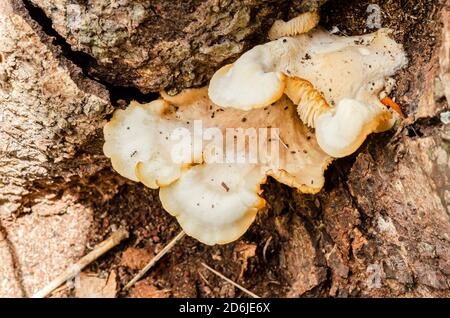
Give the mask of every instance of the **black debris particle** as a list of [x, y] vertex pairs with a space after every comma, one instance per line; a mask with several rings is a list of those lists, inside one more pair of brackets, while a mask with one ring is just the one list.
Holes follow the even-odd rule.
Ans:
[[226, 191], [227, 192], [229, 192], [230, 189], [225, 182], [222, 182], [221, 185]]

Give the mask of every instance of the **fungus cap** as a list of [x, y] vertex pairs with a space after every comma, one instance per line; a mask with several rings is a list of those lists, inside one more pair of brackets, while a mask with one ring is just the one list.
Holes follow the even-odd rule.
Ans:
[[[157, 188], [162, 185], [169, 184], [178, 178], [182, 169], [186, 164], [200, 160], [202, 153], [186, 153], [183, 157], [190, 157], [190, 162], [180, 162], [172, 160], [173, 156], [172, 149], [176, 144], [180, 144], [180, 140], [173, 140], [172, 135], [175, 130], [180, 127], [180, 123], [176, 124], [164, 120], [164, 114], [169, 111], [170, 107], [168, 103], [162, 100], [157, 100], [147, 104], [140, 104], [134, 101], [124, 110], [117, 110], [110, 122], [104, 126], [105, 143], [103, 147], [104, 154], [111, 159], [112, 166], [119, 174], [133, 181], [140, 181], [150, 188]], [[191, 149], [186, 146], [179, 149]]]
[[103, 147], [104, 154], [111, 159], [113, 168], [120, 174], [125, 177], [134, 181], [138, 181], [135, 172], [135, 167], [138, 162], [147, 158], [158, 148], [155, 144], [160, 141], [153, 140], [148, 132], [150, 126], [152, 130], [155, 127], [148, 124], [151, 122], [156, 125], [159, 117], [169, 105], [161, 99], [144, 105], [134, 102], [131, 103], [126, 110], [119, 110], [115, 111], [112, 118], [104, 127], [104, 131], [105, 143]]
[[379, 127], [389, 123], [392, 116], [389, 111], [378, 106], [369, 105], [368, 107], [356, 100], [352, 99], [342, 99], [334, 110], [320, 115], [316, 121], [316, 134], [317, 140], [321, 148], [327, 153], [336, 158], [345, 157], [355, 152], [365, 140], [369, 134], [376, 132]]
[[[279, 144], [279, 162], [259, 162], [255, 164], [238, 164], [214, 163], [207, 152], [203, 152], [204, 163], [184, 170], [179, 179], [170, 185], [160, 189], [160, 199], [166, 211], [175, 216], [186, 233], [206, 244], [222, 244], [230, 242], [241, 236], [252, 223], [258, 210], [264, 206], [264, 201], [260, 196], [260, 185], [265, 182], [268, 175], [304, 193], [316, 193], [323, 187], [324, 181], [323, 173], [332, 159], [320, 149], [312, 132], [298, 118], [295, 106], [288, 98], [282, 97], [271, 107], [245, 111], [229, 108], [223, 109], [210, 102], [205, 89], [184, 91], [180, 96], [168, 97], [167, 101], [174, 100], [179, 108], [172, 114], [168, 116], [172, 119], [177, 118], [182, 121], [190, 121], [201, 118], [204, 129], [215, 128], [226, 134], [227, 129], [236, 129], [258, 128], [279, 127], [279, 131], [274, 135], [268, 132], [267, 137], [272, 138]], [[248, 138], [245, 144], [233, 149], [248, 149]], [[204, 149], [211, 145], [204, 142]], [[194, 91], [197, 96], [193, 98]]]
[[[311, 130], [304, 125], [297, 116], [296, 107], [287, 97], [283, 97], [270, 107], [246, 111], [229, 108], [222, 108], [212, 103], [208, 97], [207, 88], [188, 90], [176, 96], [162, 95], [166, 99], [144, 105], [133, 103], [125, 110], [118, 110], [105, 130], [105, 153], [115, 162], [114, 167], [123, 175], [133, 180], [139, 180], [147, 186], [153, 188], [160, 188], [160, 197], [164, 207], [170, 214], [175, 215], [187, 233], [207, 244], [219, 244], [231, 241], [242, 235], [252, 222], [258, 210], [264, 205], [264, 201], [260, 196], [261, 192], [260, 185], [270, 176], [304, 193], [317, 193], [325, 183], [323, 173], [332, 159], [321, 150]], [[235, 152], [234, 159], [245, 158], [244, 163], [217, 162], [207, 150], [211, 145], [226, 150], [230, 145], [216, 144], [214, 139], [203, 139], [199, 152], [192, 151], [198, 161], [190, 160], [183, 163], [171, 162], [173, 150], [177, 145], [172, 139], [166, 140], [169, 132], [179, 128], [188, 129], [196, 120], [200, 120], [204, 131], [213, 128], [225, 137], [232, 131], [231, 137], [238, 137], [231, 145]], [[238, 151], [250, 151], [251, 139], [246, 133], [262, 133], [258, 137], [258, 162], [249, 162], [249, 153], [242, 154]], [[138, 149], [139, 157], [128, 157]], [[185, 143], [191, 147], [192, 141]]]
[[[196, 89], [197, 98], [192, 98], [192, 89], [182, 93], [186, 95], [186, 103], [182, 102], [177, 104], [179, 107], [172, 117], [176, 117], [183, 121], [192, 121], [200, 118], [204, 129], [213, 128], [220, 130], [222, 137], [234, 132], [236, 138], [236, 150], [242, 137], [246, 140], [240, 146], [248, 151], [244, 154], [249, 158], [251, 133], [257, 134], [258, 140], [257, 156], [258, 164], [266, 170], [267, 174], [281, 182], [305, 193], [318, 193], [325, 182], [323, 174], [332, 159], [319, 146], [313, 132], [299, 119], [295, 105], [288, 97], [282, 96], [273, 106], [246, 111], [230, 108], [222, 108], [212, 103], [204, 89]], [[214, 162], [210, 151], [203, 151], [203, 159], [205, 163]], [[203, 141], [203, 149], [211, 149], [211, 142]]]
[[[287, 37], [258, 46], [247, 52], [233, 64], [233, 70], [238, 70], [241, 64], [256, 61], [265, 65], [264, 72], [282, 72], [286, 77], [284, 81], [285, 89], [284, 93], [298, 105], [298, 113], [302, 121], [311, 128], [315, 128], [319, 143], [323, 150], [333, 157], [342, 157], [350, 154], [356, 150], [370, 133], [384, 131], [391, 128], [398, 116], [381, 103], [380, 96], [385, 96], [392, 88], [390, 76], [406, 65], [408, 61], [401, 45], [389, 37], [391, 30], [381, 29], [374, 33], [360, 36], [344, 37], [333, 35], [321, 29], [317, 28], [309, 32], [292, 37]], [[236, 94], [227, 106], [241, 108], [241, 103], [248, 98], [240, 92]], [[229, 76], [226, 87], [232, 87], [238, 83], [235, 77]], [[352, 122], [348, 130], [328, 136], [339, 127], [345, 127]], [[346, 114], [350, 110], [355, 112], [350, 118]], [[354, 105], [366, 108], [362, 110]], [[232, 94], [225, 90], [224, 94]], [[344, 122], [332, 122], [344, 120]]]
[[274, 65], [272, 59], [272, 55], [264, 49], [259, 50], [257, 46], [255, 48], [241, 56], [239, 60], [233, 64], [224, 66], [214, 74], [209, 85], [209, 96], [214, 103], [222, 107], [231, 107], [243, 110], [247, 110], [264, 107], [273, 103], [279, 99], [283, 94], [285, 86], [285, 75], [279, 71], [274, 71]]
[[259, 196], [261, 184], [265, 182], [266, 175], [259, 167], [252, 165], [209, 164], [207, 165], [198, 165], [183, 173], [179, 180], [167, 187], [160, 188], [160, 198], [164, 209], [177, 218], [178, 222], [187, 234], [206, 244], [224, 244], [235, 240], [245, 233], [254, 220], [258, 211], [265, 205], [265, 201]]

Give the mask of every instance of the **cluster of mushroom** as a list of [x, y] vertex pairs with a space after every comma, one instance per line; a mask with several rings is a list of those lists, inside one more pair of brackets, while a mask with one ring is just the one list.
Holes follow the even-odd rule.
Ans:
[[[233, 64], [225, 66], [214, 75], [208, 88], [186, 90], [174, 98], [162, 92], [161, 99], [143, 105], [133, 102], [124, 110], [117, 110], [104, 129], [105, 140], [104, 153], [110, 158], [114, 169], [123, 176], [155, 189], [160, 188], [160, 198], [164, 209], [176, 217], [186, 233], [206, 244], [223, 244], [238, 239], [248, 228], [265, 202], [261, 195], [261, 186], [269, 176], [304, 193], [317, 193], [323, 187], [325, 170], [333, 158], [346, 156], [356, 151], [370, 133], [391, 129], [398, 115], [380, 101], [389, 94], [392, 84], [391, 76], [407, 63], [402, 47], [389, 38], [387, 29], [357, 37], [339, 37], [317, 28], [318, 14], [308, 13], [288, 22], [276, 21], [268, 35], [274, 41], [255, 47], [243, 55]], [[255, 161], [246, 157], [252, 135], [239, 145], [223, 143], [223, 137], [232, 129], [235, 138], [249, 128], [264, 132], [264, 137], [258, 136], [272, 152], [276, 149], [276, 158], [259, 152]], [[231, 152], [235, 160], [221, 160]], [[197, 129], [199, 124], [203, 127], [199, 135]]]
[[[374, 33], [361, 36], [345, 37], [333, 35], [319, 28], [315, 28], [318, 21], [317, 13], [306, 13], [286, 23], [281, 21], [276, 22], [269, 33], [269, 37], [278, 39], [263, 45], [257, 46], [244, 54], [233, 64], [225, 66], [214, 75], [209, 86], [209, 95], [213, 102], [222, 107], [232, 107], [244, 110], [263, 107], [271, 104], [285, 94], [298, 106], [298, 112], [302, 121], [314, 130], [319, 146], [328, 154], [337, 158], [346, 156], [356, 151], [370, 133], [391, 129], [398, 115], [380, 101], [389, 94], [394, 82], [390, 76], [407, 64], [407, 59], [402, 47], [389, 37], [390, 30], [382, 29]], [[285, 35], [297, 36], [282, 37]]]

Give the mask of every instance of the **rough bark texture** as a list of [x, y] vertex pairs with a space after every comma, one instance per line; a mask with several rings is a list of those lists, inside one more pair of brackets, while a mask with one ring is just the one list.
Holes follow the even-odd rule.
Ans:
[[19, 208], [20, 204], [14, 203], [30, 193], [29, 188], [36, 188], [35, 181], [54, 183], [56, 178], [77, 174], [67, 168], [71, 165], [80, 165], [88, 157], [78, 156], [77, 151], [81, 148], [85, 148], [91, 136], [95, 135], [104, 122], [105, 115], [112, 111], [108, 93], [102, 86], [85, 78], [77, 67], [60, 55], [58, 48], [51, 45], [51, 40], [42, 32], [34, 21], [29, 20], [23, 7], [17, 4], [13, 6], [8, 2], [2, 2], [0, 41], [1, 62], [0, 67], [0, 93], [1, 115], [0, 145], [3, 154], [0, 159], [1, 182], [0, 197], [1, 204], [0, 215], [7, 216]]
[[[99, 157], [100, 149], [95, 149], [89, 155], [93, 137], [97, 136], [107, 114], [112, 111], [108, 92], [100, 85], [85, 78], [78, 68], [62, 56], [59, 48], [52, 45], [52, 41], [28, 15], [20, 2], [1, 1], [0, 9], [0, 162], [0, 296], [24, 295], [26, 290], [30, 290], [66, 267], [72, 259], [83, 255], [91, 216], [87, 208], [77, 202], [78, 198], [66, 192], [82, 186], [82, 178], [104, 168], [106, 161]], [[31, 213], [13, 222], [12, 216], [26, 212]], [[59, 217], [46, 219], [46, 216], [65, 214]]]
[[30, 0], [38, 6], [51, 18], [55, 30], [65, 38], [73, 49], [89, 53], [98, 62], [87, 66], [91, 73], [111, 83], [124, 86], [136, 86], [144, 92], [158, 91], [164, 88], [178, 89], [203, 85], [221, 65], [236, 58], [253, 44], [265, 41], [266, 32], [276, 18], [285, 18], [294, 14], [299, 10], [314, 7], [316, 1], [307, 1], [306, 5], [300, 0], [291, 1], [257, 0], [235, 1], [202, 0], [174, 1], [109, 0], [92, 2], [65, 0]]
[[[102, 154], [102, 136], [100, 130], [117, 100], [154, 98], [139, 92], [156, 92], [162, 88], [178, 90], [183, 87], [203, 85], [215, 70], [253, 45], [264, 42], [267, 29], [276, 17], [289, 18], [298, 12], [319, 6], [317, 1], [235, 1], [200, 0], [196, 1], [96, 1], [91, 5], [81, 0], [2, 0], [0, 7], [0, 296], [29, 296], [121, 225], [132, 232], [131, 238], [86, 270], [103, 279], [114, 272], [119, 288], [128, 282], [136, 271], [180, 230], [174, 219], [162, 210], [156, 192], [118, 177]], [[355, 156], [336, 161], [328, 171], [326, 188], [316, 196], [305, 196], [273, 181], [264, 186], [268, 207], [260, 212], [255, 223], [240, 241], [224, 246], [205, 246], [190, 238], [183, 239], [133, 291], [120, 296], [143, 297], [193, 297], [242, 296], [241, 292], [201, 268], [199, 262], [205, 262], [261, 296], [298, 297], [450, 296], [450, 126], [449, 119], [450, 84], [450, 9], [447, 1], [414, 1], [377, 0], [383, 14], [383, 26], [395, 29], [395, 38], [404, 44], [410, 59], [410, 65], [397, 76], [396, 97], [409, 117], [390, 132], [371, 137]], [[321, 24], [330, 29], [336, 25], [342, 34], [366, 33], [367, 5], [373, 1], [329, 1], [321, 9]], [[55, 295], [76, 295], [83, 292], [65, 287]]]

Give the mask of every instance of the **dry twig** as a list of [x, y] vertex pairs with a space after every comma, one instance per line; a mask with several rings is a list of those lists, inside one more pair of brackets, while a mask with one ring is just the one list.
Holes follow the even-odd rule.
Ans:
[[184, 237], [185, 233], [184, 231], [181, 231], [178, 235], [155, 256], [131, 281], [123, 288], [124, 291], [129, 289], [131, 287], [140, 279], [146, 274], [149, 269], [155, 265], [157, 261], [163, 257], [180, 239]]
[[56, 289], [65, 282], [73, 278], [83, 270], [87, 266], [94, 261], [111, 249], [119, 244], [123, 240], [129, 237], [129, 232], [123, 229], [120, 229], [115, 232], [108, 238], [99, 244], [89, 253], [83, 257], [76, 263], [72, 265], [68, 268], [61, 274], [43, 288], [33, 295], [32, 298], [44, 298], [48, 296]]
[[250, 296], [254, 298], [260, 298], [260, 297], [247, 289], [228, 278], [219, 272], [210, 267], [204, 263], [201, 263], [204, 267], [213, 273], [226, 281], [244, 292]]

